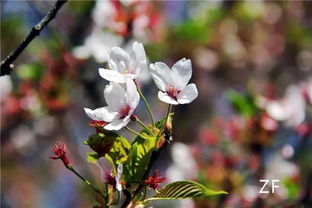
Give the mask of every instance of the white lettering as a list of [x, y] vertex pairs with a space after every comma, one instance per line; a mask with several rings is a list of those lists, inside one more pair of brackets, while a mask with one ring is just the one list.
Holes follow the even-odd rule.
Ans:
[[261, 193], [269, 193], [269, 191], [264, 191], [264, 189], [268, 183], [270, 181], [268, 180], [260, 179], [260, 182], [264, 182], [264, 184], [260, 191], [258, 192]]

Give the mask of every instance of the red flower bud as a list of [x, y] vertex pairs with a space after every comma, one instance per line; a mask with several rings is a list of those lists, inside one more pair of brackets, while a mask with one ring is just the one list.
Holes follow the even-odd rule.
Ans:
[[149, 178], [148, 179], [144, 181], [144, 184], [150, 188], [155, 189], [153, 190], [157, 190], [159, 187], [160, 183], [161, 183], [167, 178], [163, 177], [159, 177], [158, 172], [158, 170], [155, 170], [153, 176], [149, 176]]
[[65, 166], [71, 165], [70, 164], [70, 162], [66, 154], [67, 152], [67, 147], [65, 143], [61, 142], [56, 142], [52, 148], [52, 150], [55, 156], [50, 156], [48, 157], [54, 160], [61, 159]]
[[137, 116], [133, 114], [130, 116], [130, 118], [132, 121], [136, 121], [137, 120]]

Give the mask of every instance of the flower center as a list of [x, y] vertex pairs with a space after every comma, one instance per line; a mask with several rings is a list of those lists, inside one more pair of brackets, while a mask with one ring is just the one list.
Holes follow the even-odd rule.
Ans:
[[129, 113], [131, 108], [130, 107], [129, 105], [124, 105], [124, 106], [120, 108], [119, 113], [119, 118], [122, 119], [126, 117], [126, 115], [127, 117]]
[[172, 86], [169, 86], [167, 91], [166, 91], [168, 95], [176, 100], [177, 98], [177, 96], [180, 92], [181, 91], [176, 89]]

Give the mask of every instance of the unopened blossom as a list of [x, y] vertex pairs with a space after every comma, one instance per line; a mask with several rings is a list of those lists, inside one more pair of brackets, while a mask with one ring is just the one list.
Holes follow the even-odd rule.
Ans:
[[158, 170], [155, 170], [152, 176], [148, 176], [150, 177], [146, 180], [144, 182], [145, 185], [155, 190], [157, 190], [159, 187], [160, 183], [161, 183], [167, 178], [163, 177], [160, 177], [158, 173]]
[[84, 109], [88, 116], [92, 119], [98, 121], [104, 121], [108, 123], [108, 124], [104, 126], [104, 129], [111, 130], [118, 130], [122, 128], [128, 124], [131, 119], [130, 119], [139, 102], [140, 97], [137, 91], [136, 85], [132, 80], [128, 79], [126, 84], [119, 84], [113, 82], [106, 86], [104, 92], [104, 96], [108, 106], [99, 108], [92, 110], [88, 108]]
[[118, 165], [116, 175], [113, 174], [111, 170], [109, 170], [109, 167], [111, 167], [111, 163], [109, 163], [106, 159], [102, 157], [97, 161], [97, 165], [100, 169], [100, 180], [114, 187], [119, 191], [122, 191], [122, 183], [121, 179], [123, 172], [123, 165], [122, 163]]
[[198, 96], [198, 92], [195, 84], [187, 84], [191, 78], [192, 74], [192, 70], [191, 61], [184, 58], [176, 62], [173, 66], [171, 70], [165, 63], [159, 62], [150, 65], [152, 77], [160, 91], [158, 93], [158, 98], [165, 103], [177, 105], [180, 104], [186, 104], [191, 102]]
[[70, 162], [66, 154], [67, 152], [67, 147], [65, 143], [61, 142], [56, 142], [53, 147], [52, 150], [54, 154], [54, 156], [50, 156], [48, 157], [54, 160], [60, 159], [66, 166], [70, 165]]
[[134, 42], [131, 49], [130, 53], [128, 53], [120, 47], [113, 47], [110, 52], [109, 57], [108, 64], [110, 69], [106, 69], [102, 68], [99, 69], [100, 76], [109, 81], [112, 81], [118, 83], [125, 83], [127, 79], [136, 79], [140, 74], [146, 67], [146, 55], [142, 43]]

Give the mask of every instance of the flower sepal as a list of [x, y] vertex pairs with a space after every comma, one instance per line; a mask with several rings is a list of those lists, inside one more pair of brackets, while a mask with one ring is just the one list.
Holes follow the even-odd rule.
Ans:
[[115, 140], [115, 139], [120, 136], [117, 133], [109, 131], [103, 129], [102, 133], [95, 134], [90, 136], [85, 142], [84, 140], [84, 144], [88, 145], [93, 150], [97, 153], [98, 156], [105, 156], [105, 154], [109, 152], [112, 147]]
[[160, 183], [164, 182], [166, 178], [164, 177], [160, 177], [158, 173], [158, 170], [155, 170], [152, 176], [149, 176], [147, 180], [144, 181], [144, 184], [149, 188], [153, 189], [157, 191], [157, 190], [159, 187]]

